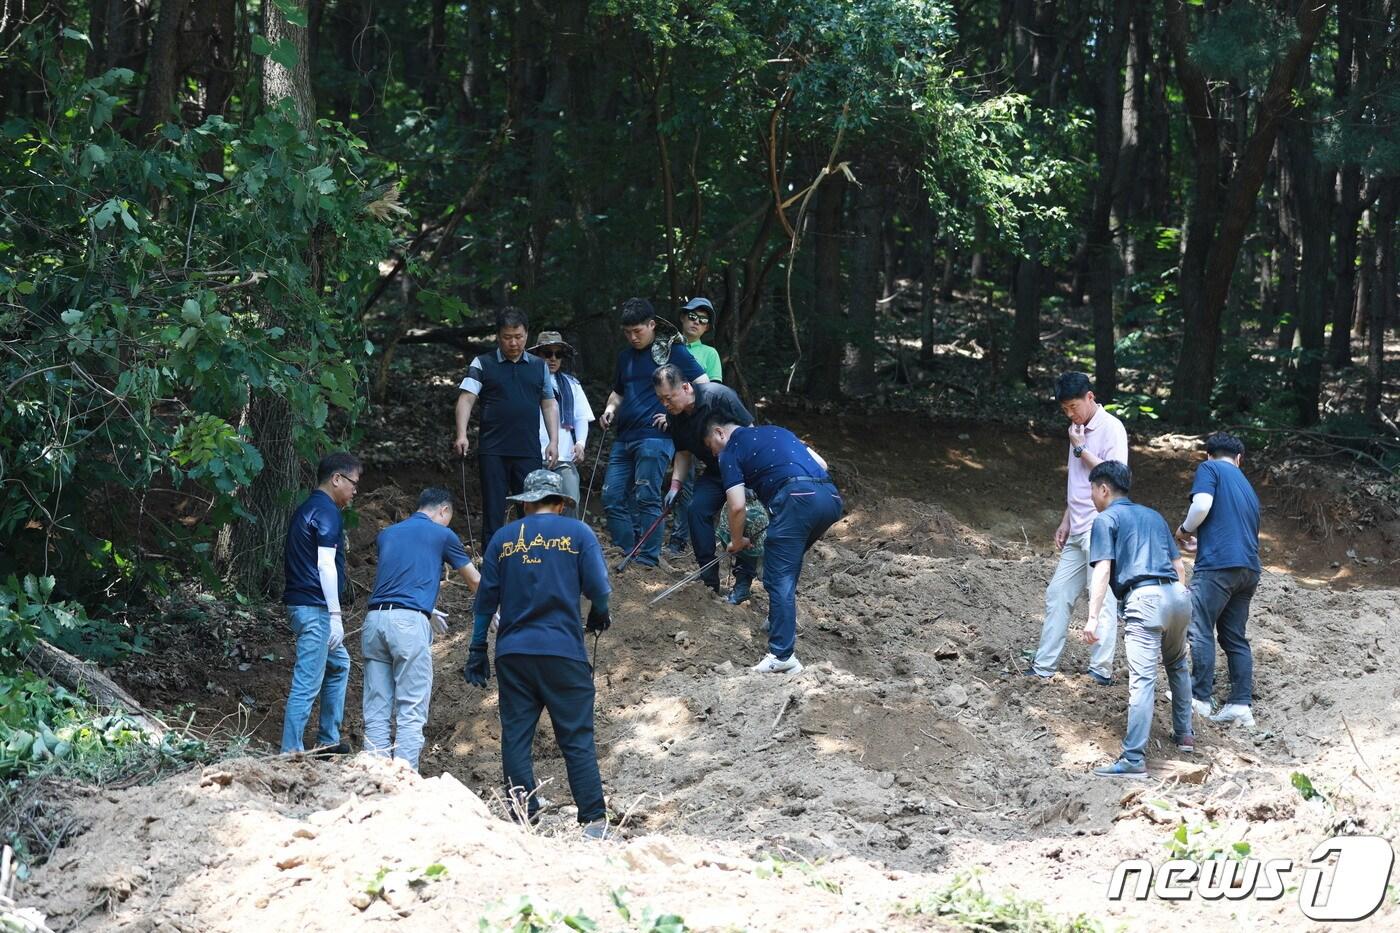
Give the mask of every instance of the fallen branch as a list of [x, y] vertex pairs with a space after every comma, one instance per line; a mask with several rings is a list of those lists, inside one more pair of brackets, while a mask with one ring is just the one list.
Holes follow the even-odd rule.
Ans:
[[71, 691], [86, 691], [100, 706], [123, 708], [144, 731], [160, 736], [170, 731], [169, 727], [158, 717], [148, 711], [128, 693], [94, 666], [40, 639], [26, 654], [25, 664], [39, 673], [52, 679]]

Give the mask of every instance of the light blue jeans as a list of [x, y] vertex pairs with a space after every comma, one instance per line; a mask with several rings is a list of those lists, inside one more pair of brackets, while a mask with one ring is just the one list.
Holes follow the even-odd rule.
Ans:
[[1175, 737], [1192, 735], [1191, 680], [1187, 634], [1191, 618], [1191, 600], [1185, 586], [1174, 583], [1138, 587], [1128, 594], [1123, 603], [1123, 638], [1129, 673], [1129, 692], [1127, 726], [1121, 758], [1133, 764], [1143, 763], [1153, 717], [1158, 660], [1166, 667], [1172, 698], [1172, 715]]
[[328, 648], [330, 617], [325, 607], [288, 606], [287, 611], [296, 646], [296, 656], [285, 714], [281, 748], [282, 753], [303, 751], [304, 730], [310, 718], [312, 705], [320, 698], [317, 748], [339, 745], [350, 664], [349, 654], [343, 644], [331, 652]]
[[[1081, 594], [1086, 594], [1090, 577], [1089, 552], [1090, 532], [1069, 536], [1060, 554], [1059, 562], [1045, 593], [1046, 612], [1033, 669], [1036, 674], [1047, 678], [1055, 673], [1064, 647], [1073, 609]], [[1117, 603], [1110, 590], [1106, 595], [1096, 628], [1099, 640], [1093, 647], [1088, 670], [1105, 677], [1111, 677], [1117, 638]]]
[[[428, 618], [415, 610], [393, 609], [368, 612], [362, 631], [362, 651], [364, 659], [363, 695], [362, 701], [366, 751], [386, 757], [392, 756], [404, 760], [417, 770], [423, 742], [423, 729], [427, 721], [433, 680], [432, 633]], [[396, 741], [390, 742], [391, 715], [396, 729]]]

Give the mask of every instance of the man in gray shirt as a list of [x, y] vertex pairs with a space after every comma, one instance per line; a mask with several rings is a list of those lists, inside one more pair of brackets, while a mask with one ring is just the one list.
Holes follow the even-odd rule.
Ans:
[[1089, 479], [1093, 504], [1098, 513], [1092, 525], [1088, 556], [1092, 569], [1088, 620], [1080, 634], [1082, 642], [1091, 645], [1098, 641], [1099, 614], [1110, 587], [1118, 600], [1129, 679], [1127, 728], [1119, 760], [1094, 770], [1095, 775], [1110, 777], [1146, 777], [1145, 753], [1153, 714], [1158, 661], [1166, 666], [1171, 691], [1174, 740], [1180, 751], [1194, 751], [1187, 640], [1191, 609], [1182, 559], [1167, 522], [1160, 514], [1127, 498], [1133, 480], [1126, 464], [1107, 459], [1090, 470]]

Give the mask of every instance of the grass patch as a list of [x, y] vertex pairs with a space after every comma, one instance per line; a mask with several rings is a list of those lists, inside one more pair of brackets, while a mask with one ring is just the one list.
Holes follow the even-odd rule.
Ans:
[[1042, 903], [1008, 895], [987, 893], [976, 875], [958, 875], [951, 884], [908, 908], [907, 914], [937, 917], [962, 929], [1000, 933], [1103, 933], [1102, 924], [1081, 914], [1068, 919], [1050, 913]]

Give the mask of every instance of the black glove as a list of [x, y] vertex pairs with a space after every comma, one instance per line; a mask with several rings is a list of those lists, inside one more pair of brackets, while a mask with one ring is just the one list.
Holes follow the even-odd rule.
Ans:
[[463, 671], [464, 679], [473, 686], [486, 687], [491, 675], [490, 670], [487, 647], [483, 645], [474, 645], [469, 648], [468, 660]]
[[599, 633], [607, 630], [611, 625], [611, 621], [609, 613], [605, 610], [601, 610], [596, 606], [592, 606], [589, 611], [585, 626], [585, 631], [589, 633]]

